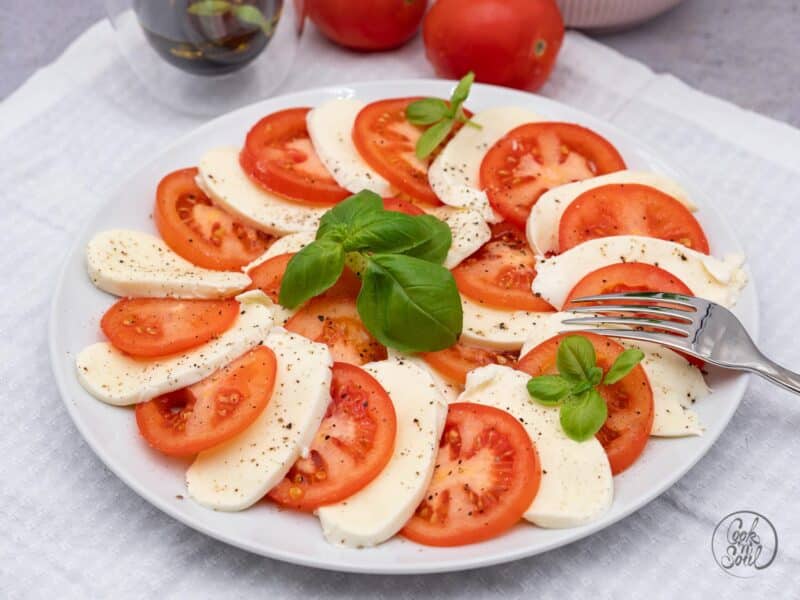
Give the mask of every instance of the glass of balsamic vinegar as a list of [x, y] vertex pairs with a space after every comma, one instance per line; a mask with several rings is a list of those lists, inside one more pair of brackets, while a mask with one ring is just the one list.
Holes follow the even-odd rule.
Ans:
[[106, 0], [108, 15], [116, 31], [122, 53], [150, 92], [160, 100], [184, 112], [207, 115], [219, 114], [266, 97], [273, 93], [291, 70], [302, 30], [303, 0]]

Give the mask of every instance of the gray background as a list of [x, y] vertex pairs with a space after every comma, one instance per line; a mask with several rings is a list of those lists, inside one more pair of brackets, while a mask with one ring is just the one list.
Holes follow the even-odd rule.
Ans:
[[[658, 72], [672, 73], [698, 89], [800, 127], [800, 59], [800, 0], [688, 0], [683, 4], [657, 19], [630, 31], [595, 36], [603, 42], [648, 65]], [[0, 0], [0, 98], [7, 96], [36, 69], [50, 62], [80, 33], [104, 14], [102, 0]]]

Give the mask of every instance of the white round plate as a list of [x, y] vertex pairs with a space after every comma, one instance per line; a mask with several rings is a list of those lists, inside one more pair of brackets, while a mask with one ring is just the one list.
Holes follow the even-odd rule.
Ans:
[[[651, 439], [641, 459], [615, 480], [615, 499], [608, 513], [588, 526], [550, 531], [522, 523], [501, 537], [483, 543], [455, 548], [425, 547], [397, 538], [375, 548], [357, 550], [335, 547], [324, 540], [317, 520], [313, 516], [280, 510], [265, 501], [240, 513], [215, 512], [202, 507], [185, 497], [184, 474], [187, 462], [167, 458], [149, 449], [138, 435], [132, 410], [106, 405], [86, 394], [76, 379], [74, 358], [83, 347], [100, 339], [99, 318], [115, 299], [92, 286], [86, 273], [83, 248], [94, 233], [117, 226], [156, 233], [150, 216], [156, 185], [167, 172], [196, 164], [204, 150], [227, 144], [241, 144], [248, 129], [262, 116], [284, 108], [316, 105], [334, 96], [354, 96], [366, 101], [412, 95], [449, 97], [454, 83], [445, 81], [413, 80], [363, 83], [308, 91], [265, 100], [212, 121], [174, 143], [123, 183], [87, 227], [68, 256], [54, 294], [50, 326], [50, 347], [53, 369], [63, 400], [79, 431], [103, 462], [136, 492], [172, 517], [217, 539], [262, 555], [295, 563], [334, 570], [373, 573], [426, 573], [476, 568], [530, 556], [573, 542], [608, 526], [648, 503], [686, 473], [708, 450], [721, 433], [740, 402], [746, 386], [746, 376], [712, 372], [710, 383], [715, 392], [695, 407], [707, 429], [703, 436], [680, 439]], [[474, 85], [468, 104], [473, 112], [496, 106], [520, 105], [556, 120], [571, 121], [590, 127], [608, 138], [620, 151], [630, 168], [659, 171], [683, 183], [702, 207], [698, 215], [716, 255], [743, 251], [730, 227], [687, 182], [629, 136], [599, 119], [539, 96], [498, 87]], [[752, 282], [745, 289], [735, 310], [752, 334], [756, 336], [757, 320], [756, 296]]]

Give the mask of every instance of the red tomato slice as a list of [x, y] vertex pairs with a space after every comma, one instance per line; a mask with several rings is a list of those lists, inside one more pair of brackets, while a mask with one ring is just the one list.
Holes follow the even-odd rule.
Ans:
[[620, 235], [638, 235], [672, 241], [708, 255], [709, 247], [703, 229], [687, 208], [676, 199], [652, 187], [639, 184], [609, 184], [583, 192], [566, 209], [559, 223], [559, 251], [563, 252], [585, 241], [598, 238]]
[[[441, 203], [428, 182], [428, 169], [437, 152], [424, 159], [417, 159], [415, 152], [416, 143], [426, 128], [408, 123], [405, 116], [407, 105], [421, 98], [413, 97], [384, 100], [370, 103], [360, 111], [356, 119], [353, 131], [353, 140], [360, 155], [369, 165], [396, 188], [416, 200], [428, 205], [435, 206]], [[438, 148], [442, 148], [462, 125], [458, 122], [445, 142]], [[465, 110], [468, 117], [472, 114]]]
[[519, 226], [524, 227], [531, 208], [542, 194], [553, 187], [624, 169], [625, 163], [613, 145], [596, 133], [586, 128], [570, 123], [541, 122], [522, 125], [508, 133], [490, 148], [483, 160], [480, 169], [480, 185], [486, 192], [491, 204], [503, 217]]
[[309, 108], [295, 108], [277, 112], [263, 118], [251, 128], [246, 138], [245, 145], [240, 155], [240, 162], [243, 169], [256, 183], [277, 194], [304, 204], [330, 206], [352, 195], [347, 190], [339, 186], [327, 170], [314, 150], [306, 126], [306, 118]]
[[541, 475], [541, 468], [536, 450], [523, 426], [511, 415], [497, 408], [469, 403], [456, 403], [450, 405], [431, 483], [423, 501], [401, 532], [405, 537], [422, 544], [434, 546], [459, 546], [486, 540], [501, 534], [517, 523], [533, 501], [538, 491]]
[[452, 272], [460, 292], [471, 299], [491, 307], [509, 310], [521, 310], [537, 312], [554, 311], [552, 306], [532, 292], [531, 285], [536, 275], [535, 264], [536, 260], [522, 232], [510, 224], [502, 223], [492, 228], [493, 236], [483, 247], [456, 267]]
[[[278, 302], [279, 295], [282, 279], [293, 252], [275, 256], [248, 271], [248, 275], [252, 281], [252, 285], [247, 289], [260, 289], [274, 301]], [[342, 296], [355, 298], [359, 294], [361, 282], [351, 270], [345, 269], [336, 284], [324, 293], [325, 297], [338, 297]]]
[[235, 300], [185, 300], [169, 298], [134, 298], [119, 300], [105, 313], [101, 321], [101, 328], [111, 344], [121, 351], [136, 357], [155, 357], [181, 352], [203, 344], [218, 336], [230, 327], [239, 313], [239, 303]]
[[[598, 386], [598, 390], [606, 401], [608, 409], [607, 420], [596, 436], [606, 450], [613, 475], [618, 474], [628, 468], [641, 454], [650, 436], [654, 414], [653, 396], [649, 381], [641, 365], [637, 365], [629, 374], [616, 384]], [[556, 360], [558, 348], [562, 339], [571, 334], [562, 334], [545, 341], [534, 348], [519, 360], [517, 368], [533, 376], [557, 373]], [[592, 344], [595, 350], [598, 365], [606, 372], [611, 366], [618, 355], [624, 351], [623, 346], [608, 337], [581, 332]]]
[[371, 375], [359, 368], [345, 363], [334, 363], [330, 403], [323, 421], [311, 445], [308, 457], [299, 459], [281, 482], [268, 495], [270, 499], [282, 505], [306, 511], [312, 511], [320, 506], [344, 500], [365, 486], [381, 472], [393, 455], [396, 432], [396, 417], [392, 401], [384, 389]]
[[519, 353], [509, 351], [503, 352], [489, 350], [456, 342], [454, 346], [440, 351], [423, 353], [419, 354], [425, 361], [429, 365], [448, 380], [461, 386], [465, 385], [467, 373], [479, 367], [491, 364], [497, 364], [514, 367]]
[[416, 216], [425, 214], [424, 210], [412, 203], [398, 197], [392, 197], [390, 198], [383, 198], [383, 204], [385, 210], [404, 213], [412, 216]]
[[170, 173], [162, 179], [158, 186], [153, 218], [161, 236], [170, 248], [187, 260], [200, 267], [218, 270], [237, 270], [262, 254], [276, 238], [242, 223], [212, 203], [195, 182], [196, 168], [187, 168]]
[[196, 384], [161, 396], [136, 406], [136, 420], [140, 432], [150, 446], [163, 453], [176, 456], [190, 456], [229, 440], [249, 426], [267, 406], [274, 386], [276, 362], [273, 352], [264, 345], [255, 348]]

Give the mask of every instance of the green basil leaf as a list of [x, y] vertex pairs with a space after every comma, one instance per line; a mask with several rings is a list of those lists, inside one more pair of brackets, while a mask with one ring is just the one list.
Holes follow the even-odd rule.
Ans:
[[616, 383], [625, 377], [644, 357], [644, 353], [638, 349], [629, 348], [623, 351], [616, 359], [606, 374], [603, 383], [608, 385]]
[[562, 339], [557, 352], [557, 367], [560, 375], [571, 383], [579, 383], [585, 381], [591, 381], [591, 370], [596, 364], [596, 357], [594, 348], [588, 339], [579, 335], [572, 335]]
[[409, 122], [416, 125], [428, 125], [436, 122], [447, 116], [448, 106], [444, 100], [437, 98], [426, 98], [410, 103], [406, 109], [406, 117]]
[[345, 254], [341, 244], [335, 241], [322, 239], [313, 242], [292, 257], [288, 264], [282, 279], [279, 295], [279, 302], [282, 306], [292, 309], [313, 297], [320, 294], [332, 286], [339, 278], [344, 268]]
[[218, 16], [226, 13], [231, 7], [231, 2], [220, 0], [201, 0], [188, 6], [187, 11], [191, 14], [199, 16]]
[[446, 118], [430, 126], [420, 137], [417, 142], [415, 150], [416, 155], [419, 159], [423, 159], [429, 156], [446, 138], [452, 129], [454, 122], [453, 118]]
[[595, 386], [599, 385], [602, 380], [603, 376], [603, 372], [601, 368], [597, 366], [595, 366], [590, 369], [589, 374], [589, 382], [591, 386]]
[[265, 17], [258, 7], [251, 5], [237, 5], [231, 9], [238, 20], [244, 23], [254, 25], [261, 28], [266, 35], [271, 35], [271, 24]]
[[596, 389], [593, 388], [578, 396], [570, 396], [562, 405], [560, 411], [560, 423], [567, 436], [576, 441], [581, 442], [590, 439], [601, 429], [607, 418], [607, 406], [605, 401]]
[[425, 222], [419, 221], [416, 217], [399, 212], [389, 211], [382, 211], [360, 215], [354, 222], [347, 235], [342, 241], [345, 251], [367, 251], [383, 253], [402, 253], [426, 242], [431, 233]]
[[404, 254], [439, 264], [443, 263], [452, 244], [452, 232], [449, 226], [441, 220], [431, 215], [420, 215], [414, 217], [418, 224], [423, 227], [426, 231], [423, 241], [403, 252]]
[[461, 79], [454, 90], [451, 97], [451, 106], [452, 114], [455, 115], [460, 108], [461, 104], [466, 100], [469, 94], [470, 90], [475, 78], [474, 72], [470, 72]]
[[322, 215], [316, 236], [316, 240], [329, 239], [341, 242], [347, 235], [353, 226], [368, 218], [368, 214], [383, 211], [383, 203], [380, 196], [368, 190], [362, 191], [342, 201]]
[[544, 375], [531, 378], [527, 384], [527, 389], [530, 396], [539, 402], [546, 405], [556, 405], [561, 402], [564, 398], [570, 394], [570, 383], [558, 375]]
[[362, 287], [357, 300], [357, 310], [366, 327], [380, 343], [403, 352], [435, 351], [450, 347], [456, 342], [461, 332], [463, 315], [458, 291], [451, 273], [440, 265], [410, 256], [387, 254], [373, 254], [367, 258], [367, 265], [362, 277]]

